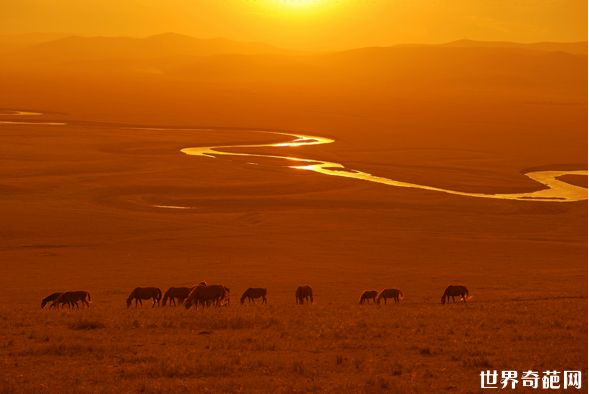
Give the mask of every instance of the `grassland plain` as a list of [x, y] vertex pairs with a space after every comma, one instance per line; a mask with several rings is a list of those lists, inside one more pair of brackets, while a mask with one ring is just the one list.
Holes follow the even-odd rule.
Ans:
[[[164, 392], [438, 392], [461, 393], [479, 392], [479, 374], [482, 369], [587, 370], [587, 248], [587, 206], [584, 202], [561, 204], [468, 199], [354, 182], [280, 168], [254, 166], [221, 159], [195, 159], [178, 153], [179, 148], [225, 138], [207, 133], [161, 132], [80, 127], [76, 129], [5, 125], [0, 146], [5, 159], [0, 209], [4, 222], [0, 239], [0, 361], [0, 382], [3, 393]], [[134, 286], [190, 286], [202, 280], [231, 287], [234, 299], [231, 307], [194, 312], [181, 308], [126, 309], [124, 300]], [[94, 300], [90, 309], [81, 311], [40, 311], [40, 299], [55, 290], [89, 290]], [[526, 187], [525, 178], [505, 167], [505, 176], [491, 178], [483, 160], [469, 160], [482, 186], [498, 182], [505, 191]], [[401, 305], [358, 306], [361, 290], [400, 287], [407, 296]], [[440, 306], [439, 300], [445, 286], [452, 283], [468, 285], [474, 297], [469, 305]], [[269, 306], [237, 306], [237, 296], [250, 285], [269, 288]], [[308, 282], [315, 289], [316, 305], [295, 306], [294, 288]], [[456, 177], [429, 169], [431, 180], [451, 183]], [[156, 208], [154, 204], [194, 206], [188, 211]], [[452, 152], [451, 159], [471, 153]], [[229, 134], [226, 138], [259, 138]], [[321, 148], [312, 154], [330, 154]], [[396, 172], [392, 166], [378, 171]]]
[[[293, 148], [259, 148], [252, 151], [330, 161], [396, 180], [467, 192], [508, 193], [538, 190], [541, 186], [522, 174], [533, 169], [587, 169], [587, 56], [474, 49], [442, 52], [425, 48], [404, 55], [389, 49], [354, 52], [319, 61], [324, 72], [269, 73], [266, 58], [210, 59], [184, 77], [176, 72], [110, 71], [99, 65], [72, 72], [59, 65], [0, 62], [0, 108], [29, 110], [46, 114], [29, 120], [68, 123], [64, 125], [2, 124], [0, 136], [0, 388], [6, 393], [165, 392], [317, 392], [478, 393], [481, 369], [587, 370], [587, 202], [561, 203], [487, 200], [372, 184], [284, 168], [284, 160], [192, 157], [180, 153], [186, 147], [283, 142], [278, 136], [242, 132], [244, 128], [291, 131], [335, 139], [333, 144]], [[126, 309], [124, 300], [134, 286], [187, 286], [203, 281], [228, 285], [234, 302], [229, 308], [189, 311], [182, 308]], [[80, 311], [40, 311], [40, 298], [59, 290], [89, 290], [93, 297], [91, 309]], [[364, 289], [401, 288], [407, 296], [400, 306], [359, 306], [358, 298]], [[465, 284], [474, 297], [469, 305], [439, 305], [442, 292], [448, 284]], [[236, 306], [236, 297], [249, 286], [269, 288], [269, 306]], [[307, 282], [315, 289], [316, 305], [295, 306], [294, 288]], [[225, 70], [212, 80], [210, 70]], [[3, 121], [24, 120], [3, 114]], [[191, 209], [165, 209], [164, 205]]]

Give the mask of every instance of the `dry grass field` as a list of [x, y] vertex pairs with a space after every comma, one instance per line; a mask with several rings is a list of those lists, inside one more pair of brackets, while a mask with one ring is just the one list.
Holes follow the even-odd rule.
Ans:
[[437, 303], [409, 302], [394, 306], [358, 306], [353, 298], [347, 302], [319, 303], [310, 307], [296, 306], [279, 299], [267, 306], [237, 306], [196, 312], [178, 308], [126, 310], [118, 298], [99, 293], [102, 298], [89, 310], [78, 312], [41, 312], [26, 306], [1, 309], [3, 392], [154, 392], [384, 392], [401, 393], [442, 392], [455, 393], [479, 392], [479, 372], [483, 369], [547, 369], [585, 366], [586, 308], [582, 299], [503, 300], [442, 307]]

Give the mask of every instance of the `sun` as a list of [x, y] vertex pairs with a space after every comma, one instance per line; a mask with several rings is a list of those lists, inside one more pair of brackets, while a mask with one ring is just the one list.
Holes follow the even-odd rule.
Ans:
[[322, 0], [279, 0], [279, 2], [286, 6], [293, 7], [306, 7], [319, 4]]
[[340, 3], [340, 1], [326, 0], [265, 0], [254, 3], [260, 6], [259, 11], [278, 18], [296, 21], [307, 20], [310, 18], [314, 18], [321, 17], [330, 11], [334, 10], [335, 5]]

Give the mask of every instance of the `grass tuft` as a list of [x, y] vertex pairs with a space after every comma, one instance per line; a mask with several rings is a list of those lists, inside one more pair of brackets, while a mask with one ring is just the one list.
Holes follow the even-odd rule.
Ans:
[[80, 319], [70, 324], [69, 327], [74, 330], [89, 330], [104, 329], [105, 325], [99, 321], [93, 320], [84, 319]]

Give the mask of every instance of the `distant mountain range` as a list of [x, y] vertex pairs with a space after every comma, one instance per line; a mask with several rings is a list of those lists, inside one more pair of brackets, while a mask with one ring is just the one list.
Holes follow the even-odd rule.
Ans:
[[[231, 53], [246, 54], [277, 53], [285, 53], [286, 51], [263, 43], [241, 42], [222, 38], [200, 39], [173, 33], [166, 33], [144, 38], [116, 37], [85, 37], [73, 36], [60, 38], [18, 48], [8, 53], [12, 56], [26, 60], [50, 60], [50, 58], [64, 62], [119, 58], [146, 58], [176, 56], [206, 56]], [[0, 43], [9, 41], [0, 37]]]
[[[60, 33], [32, 33], [12, 36], [0, 36], [0, 53], [25, 60], [42, 60], [68, 62], [122, 58], [144, 58], [190, 56], [208, 56], [226, 54], [250, 55], [255, 54], [291, 54], [296, 52], [257, 42], [244, 42], [221, 38], [200, 39], [185, 35], [173, 33], [165, 33], [143, 38], [119, 37], [92, 37], [70, 36]], [[379, 48], [430, 47], [468, 47], [528, 49], [529, 50], [563, 52], [574, 54], [587, 55], [587, 42], [558, 43], [554, 42], [531, 43], [527, 44], [508, 42], [495, 42], [463, 40], [442, 44], [405, 44]]]
[[[47, 74], [50, 79], [58, 80], [77, 74], [108, 74], [109, 80], [118, 75], [124, 79], [132, 76], [146, 80], [156, 77], [205, 82], [230, 87], [249, 86], [253, 89], [277, 89], [281, 86], [322, 90], [331, 89], [363, 90], [408, 96], [436, 92], [447, 94], [463, 94], [468, 91], [489, 92], [505, 91], [514, 96], [518, 91], [535, 92], [547, 92], [553, 96], [564, 95], [578, 97], [586, 96], [587, 64], [587, 43], [543, 43], [525, 44], [505, 42], [484, 42], [465, 40], [436, 45], [400, 45], [385, 47], [371, 47], [329, 52], [299, 52], [286, 50], [261, 43], [236, 41], [222, 38], [200, 39], [173, 33], [167, 33], [144, 38], [114, 37], [61, 37], [38, 35], [19, 37], [18, 44], [7, 45], [8, 39], [0, 37], [0, 69], [7, 75], [13, 74], [28, 77], [32, 73]], [[44, 43], [33, 41], [47, 39]]]
[[543, 51], [564, 52], [574, 54], [587, 55], [588, 51], [587, 48], [588, 44], [586, 41], [578, 42], [563, 42], [565, 43], [555, 42], [522, 43], [493, 41], [457, 40], [443, 45], [441, 46], [454, 47], [495, 47], [510, 48], [525, 49]]

